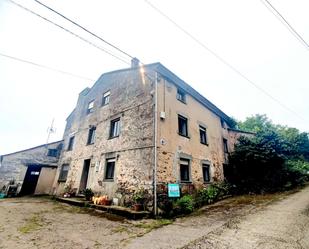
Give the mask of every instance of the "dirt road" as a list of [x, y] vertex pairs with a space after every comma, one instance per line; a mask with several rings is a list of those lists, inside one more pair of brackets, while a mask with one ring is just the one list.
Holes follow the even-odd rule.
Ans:
[[214, 248], [245, 249], [257, 248], [278, 249], [309, 249], [309, 186], [298, 193], [294, 194], [283, 200], [268, 206], [262, 210], [250, 215], [244, 217], [219, 228], [186, 246], [183, 248], [204, 248], [210, 249]]
[[55, 249], [64, 248], [68, 249], [91, 248], [169, 248], [241, 248], [296, 248], [309, 249], [309, 186], [299, 192], [290, 195], [282, 194], [259, 196], [247, 196], [231, 198], [206, 207], [193, 215], [183, 218], [179, 218], [172, 222], [167, 220], [152, 220], [130, 221], [83, 209], [73, 207], [44, 198], [17, 198], [0, 200], [0, 249], [23, 249], [34, 248]]

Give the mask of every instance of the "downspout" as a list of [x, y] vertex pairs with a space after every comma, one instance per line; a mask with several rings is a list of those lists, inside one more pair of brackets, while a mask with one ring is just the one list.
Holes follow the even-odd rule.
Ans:
[[158, 84], [157, 80], [158, 76], [156, 71], [155, 74], [155, 100], [154, 119], [154, 170], [153, 174], [154, 188], [154, 214], [156, 217], [157, 213], [157, 132], [158, 122], [157, 118], [158, 110]]

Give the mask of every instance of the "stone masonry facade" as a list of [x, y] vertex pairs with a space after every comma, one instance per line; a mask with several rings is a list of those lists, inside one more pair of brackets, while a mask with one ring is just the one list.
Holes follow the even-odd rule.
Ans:
[[[156, 145], [157, 167], [156, 179], [158, 186], [170, 183], [179, 183], [182, 189], [191, 188], [196, 189], [224, 179], [224, 173], [223, 169], [228, 160], [227, 155], [232, 150], [237, 137], [240, 133], [230, 128], [231, 121], [229, 117], [190, 86], [158, 62], [141, 67], [134, 67], [103, 74], [97, 81], [92, 88], [86, 88], [80, 94], [75, 108], [67, 119], [67, 123], [63, 137], [64, 147], [59, 159], [57, 172], [53, 186], [54, 194], [60, 195], [67, 191], [77, 193], [86, 188], [90, 188], [98, 195], [107, 195], [111, 198], [117, 198], [120, 204], [124, 205], [133, 192], [141, 188], [147, 189], [151, 195], [154, 187], [155, 150]], [[157, 122], [157, 130], [154, 129]], [[157, 103], [155, 97], [157, 92]], [[155, 146], [155, 135], [157, 142]]]

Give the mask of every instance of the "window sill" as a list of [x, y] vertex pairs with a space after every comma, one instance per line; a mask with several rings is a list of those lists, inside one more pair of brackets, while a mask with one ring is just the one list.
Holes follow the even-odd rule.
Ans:
[[187, 104], [186, 101], [180, 100], [182, 99], [176, 99], [179, 101], [184, 104]]
[[119, 136], [120, 135], [117, 136], [109, 137], [108, 140], [115, 139], [113, 138], [118, 138]]
[[64, 182], [66, 182], [66, 179], [58, 179], [58, 181], [59, 183]]
[[180, 181], [181, 184], [192, 184], [192, 181]]
[[104, 104], [102, 104], [101, 107], [108, 106], [110, 104], [108, 103]]
[[87, 143], [86, 146], [89, 146], [95, 144], [93, 143]]
[[187, 135], [184, 135], [178, 132], [178, 135], [189, 139], [191, 138]]
[[114, 179], [105, 179], [102, 181], [107, 182], [114, 182]]
[[200, 142], [202, 145], [209, 146], [209, 144], [208, 143], [204, 143]]

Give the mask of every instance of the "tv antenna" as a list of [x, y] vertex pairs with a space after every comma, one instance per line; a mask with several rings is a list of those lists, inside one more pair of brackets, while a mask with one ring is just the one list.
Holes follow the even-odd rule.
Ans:
[[54, 128], [54, 119], [53, 117], [50, 127], [48, 127], [47, 132], [48, 133], [47, 137], [46, 144], [48, 144], [50, 137], [51, 134], [56, 132], [56, 128]]

